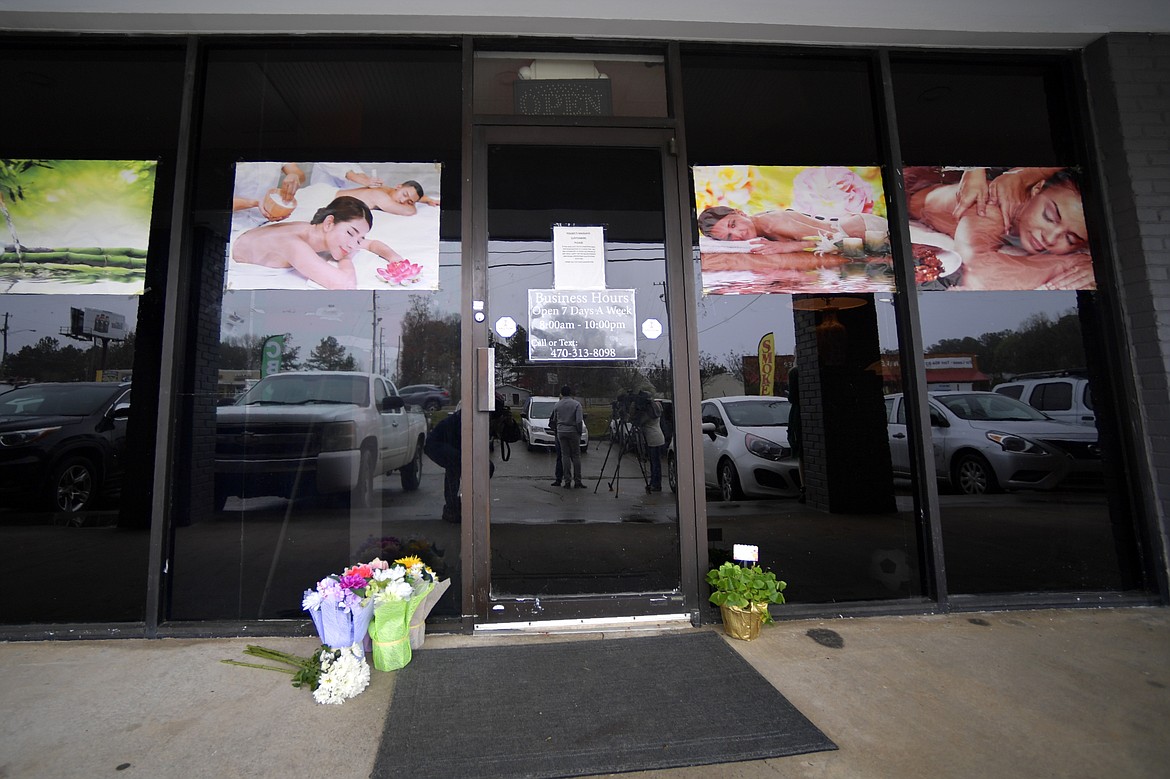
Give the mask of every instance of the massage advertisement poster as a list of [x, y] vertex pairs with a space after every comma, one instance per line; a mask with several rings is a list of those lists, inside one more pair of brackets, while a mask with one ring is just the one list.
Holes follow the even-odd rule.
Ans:
[[144, 289], [157, 161], [146, 160], [78, 160], [0, 159], [0, 210], [4, 218], [0, 258], [0, 293], [140, 295]]
[[1044, 167], [989, 168], [987, 167], [907, 167], [904, 172], [916, 280], [920, 289], [961, 291], [976, 290], [1085, 290], [1096, 289], [1078, 173], [1074, 168]]
[[723, 165], [693, 167], [703, 290], [704, 294], [831, 293], [886, 292], [895, 288], [881, 169], [874, 166], [785, 166]]
[[348, 162], [264, 162], [237, 162], [235, 169], [230, 240], [226, 260], [226, 289], [231, 290], [279, 289], [302, 290], [438, 290], [441, 164], [435, 163]]

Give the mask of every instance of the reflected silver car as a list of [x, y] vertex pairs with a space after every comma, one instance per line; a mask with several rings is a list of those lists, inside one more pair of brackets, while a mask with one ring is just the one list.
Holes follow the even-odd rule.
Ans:
[[[800, 492], [799, 465], [788, 443], [787, 429], [791, 405], [787, 398], [744, 395], [703, 400], [701, 407], [701, 421], [705, 487], [718, 491], [721, 498], [728, 501], [746, 498], [797, 497]], [[673, 446], [668, 449], [666, 466], [668, 481], [672, 489], [677, 489], [677, 462]]]
[[[976, 495], [1010, 489], [1050, 490], [1071, 477], [1094, 483], [1100, 479], [1102, 464], [1096, 429], [1056, 421], [1025, 403], [995, 392], [947, 392], [930, 394], [931, 434], [935, 463], [939, 478], [964, 494]], [[888, 429], [894, 472], [900, 474], [910, 474], [905, 403], [901, 393], [886, 397]]]

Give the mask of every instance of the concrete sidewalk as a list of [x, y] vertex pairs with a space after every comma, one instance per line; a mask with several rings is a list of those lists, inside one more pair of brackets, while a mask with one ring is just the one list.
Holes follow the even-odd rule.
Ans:
[[[765, 629], [759, 641], [730, 643], [841, 748], [837, 751], [752, 762], [623, 775], [673, 777], [1164, 777], [1170, 769], [1170, 609], [1093, 609], [781, 622]], [[317, 705], [307, 691], [292, 689], [284, 675], [220, 664], [219, 659], [251, 659], [241, 653], [248, 642], [308, 655], [316, 646], [315, 639], [253, 639], [18, 642], [0, 644], [0, 710], [0, 777], [311, 777], [355, 779], [369, 774], [393, 688], [394, 673], [375, 673], [369, 690], [340, 707]], [[565, 636], [428, 636], [425, 649], [506, 642], [597, 639], [618, 640], [630, 633]]]

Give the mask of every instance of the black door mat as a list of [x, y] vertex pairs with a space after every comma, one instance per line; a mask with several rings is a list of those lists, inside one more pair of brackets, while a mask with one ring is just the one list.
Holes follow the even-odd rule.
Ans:
[[375, 764], [372, 779], [408, 776], [440, 778], [566, 777], [756, 760], [838, 748], [715, 632], [704, 631], [677, 635], [453, 649], [422, 649], [396, 677], [392, 701]]

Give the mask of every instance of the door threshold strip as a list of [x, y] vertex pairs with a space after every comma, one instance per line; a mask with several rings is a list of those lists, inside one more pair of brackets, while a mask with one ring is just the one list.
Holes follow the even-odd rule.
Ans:
[[604, 632], [679, 629], [692, 627], [689, 614], [656, 615], [606, 618], [591, 618], [476, 624], [474, 628], [476, 633], [547, 633]]

